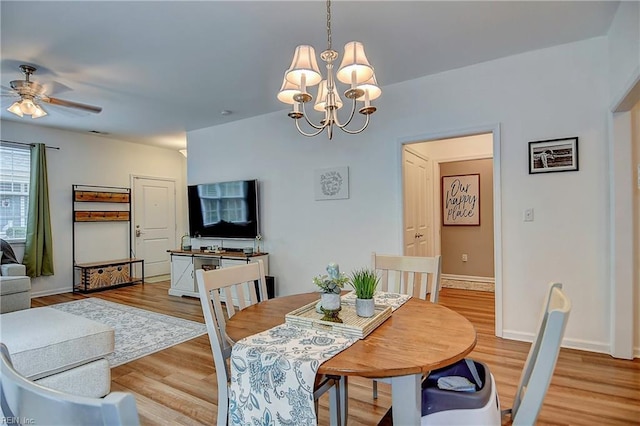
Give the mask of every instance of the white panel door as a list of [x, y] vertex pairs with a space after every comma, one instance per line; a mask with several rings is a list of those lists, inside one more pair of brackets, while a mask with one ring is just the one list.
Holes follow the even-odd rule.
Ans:
[[403, 186], [404, 208], [404, 255], [411, 256], [432, 256], [432, 243], [433, 239], [432, 230], [432, 214], [433, 210], [432, 203], [430, 162], [426, 159], [405, 148], [403, 150]]
[[140, 259], [144, 259], [145, 275], [147, 277], [169, 274], [171, 269], [170, 255], [167, 250], [176, 249], [176, 215], [175, 192], [175, 182], [171, 180], [138, 177], [134, 176], [134, 222], [135, 256]]

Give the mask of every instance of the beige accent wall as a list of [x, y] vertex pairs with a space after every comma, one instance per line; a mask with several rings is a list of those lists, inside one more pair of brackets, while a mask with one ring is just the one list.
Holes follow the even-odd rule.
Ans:
[[[474, 174], [480, 173], [480, 226], [444, 226], [440, 222], [441, 236], [442, 273], [447, 274], [480, 277], [494, 277], [494, 255], [493, 238], [494, 234], [493, 219], [493, 159], [482, 159], [440, 163], [440, 182], [443, 176]], [[467, 262], [462, 261], [462, 254], [467, 254]], [[441, 207], [442, 200], [439, 201]]]

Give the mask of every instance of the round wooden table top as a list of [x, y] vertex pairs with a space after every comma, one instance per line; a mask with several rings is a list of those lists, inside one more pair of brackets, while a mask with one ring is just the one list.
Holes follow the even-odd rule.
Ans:
[[[476, 344], [476, 332], [474, 326], [463, 316], [443, 306], [416, 298], [412, 298], [393, 313], [391, 317], [366, 337], [320, 365], [319, 374], [368, 377], [372, 378], [401, 376], [413, 374], [422, 374], [454, 363], [463, 358], [472, 351]], [[227, 323], [226, 333], [235, 341], [284, 323], [286, 314], [304, 305], [319, 299], [319, 293], [306, 293], [271, 299], [248, 307], [234, 315]]]

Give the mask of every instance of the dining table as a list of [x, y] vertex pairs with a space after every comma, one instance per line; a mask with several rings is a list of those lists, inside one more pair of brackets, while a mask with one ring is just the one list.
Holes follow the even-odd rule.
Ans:
[[[321, 364], [316, 374], [343, 376], [357, 376], [369, 378], [388, 378], [391, 384], [391, 391], [393, 422], [397, 425], [419, 425], [421, 415], [421, 378], [430, 371], [450, 365], [462, 359], [472, 351], [476, 344], [476, 331], [472, 323], [460, 314], [444, 306], [411, 296], [408, 301], [394, 311], [391, 316], [367, 336]], [[284, 323], [286, 314], [319, 299], [319, 293], [304, 293], [270, 299], [247, 307], [230, 318], [226, 326], [227, 336], [236, 341]]]

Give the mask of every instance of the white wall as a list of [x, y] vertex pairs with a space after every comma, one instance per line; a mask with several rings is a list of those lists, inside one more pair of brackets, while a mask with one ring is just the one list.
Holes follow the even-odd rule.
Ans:
[[449, 139], [442, 139], [408, 145], [414, 150], [424, 155], [433, 161], [438, 160], [454, 161], [462, 159], [478, 158], [481, 157], [486, 158], [492, 156], [493, 145], [493, 139], [491, 134], [482, 134]]
[[640, 1], [621, 1], [609, 30], [608, 37], [609, 44], [610, 84], [611, 103], [619, 102], [634, 80], [638, 78], [640, 71]]
[[[609, 116], [610, 137], [609, 142], [609, 160], [611, 165], [610, 184], [610, 256], [611, 355], [622, 358], [631, 358], [634, 354], [634, 336], [640, 328], [634, 304], [634, 293], [638, 293], [638, 278], [635, 273], [639, 266], [637, 242], [634, 233], [629, 230], [637, 224], [637, 213], [633, 214], [633, 205], [632, 200], [635, 189], [632, 156], [633, 137], [631, 110], [634, 104], [640, 101], [640, 2], [621, 2], [608, 32], [609, 51], [610, 109], [616, 113]], [[640, 356], [640, 350], [636, 349], [635, 356]]]
[[[191, 184], [213, 180], [257, 178], [262, 182], [263, 231], [272, 274], [276, 276], [280, 295], [314, 290], [310, 278], [323, 271], [328, 261], [337, 261], [345, 271], [368, 264], [371, 251], [402, 252], [400, 161], [400, 144], [420, 134], [455, 133], [456, 129], [501, 124], [503, 280], [504, 337], [528, 339], [534, 330], [548, 281], [562, 281], [574, 307], [566, 332], [566, 344], [606, 352], [609, 345], [607, 202], [608, 183], [606, 119], [609, 100], [606, 37], [594, 39], [514, 56], [386, 87], [370, 128], [360, 135], [350, 136], [339, 133], [329, 142], [324, 135], [310, 140], [298, 135], [285, 111], [188, 133], [188, 180]], [[580, 172], [528, 175], [527, 141], [579, 136]], [[341, 201], [313, 201], [313, 169], [343, 165], [350, 166], [350, 199]], [[535, 207], [535, 222], [522, 223], [522, 210]]]
[[634, 261], [634, 292], [635, 296], [633, 304], [633, 324], [636, 324], [635, 330], [634, 347], [634, 357], [640, 357], [640, 103], [639, 101], [631, 111], [632, 131], [632, 152], [633, 176], [636, 182], [632, 182], [634, 211], [633, 216], [635, 230], [634, 247], [635, 258]]
[[[175, 151], [74, 132], [63, 131], [45, 127], [9, 121], [2, 121], [2, 139], [12, 141], [30, 143], [39, 142], [51, 146], [60, 147], [60, 150], [47, 149], [47, 159], [52, 228], [54, 243], [54, 264], [55, 276], [32, 278], [32, 297], [71, 291], [73, 266], [72, 249], [72, 184], [131, 187], [131, 174], [175, 179], [177, 191], [177, 221], [181, 224], [186, 223], [185, 203], [186, 175], [186, 162], [183, 156]], [[79, 236], [79, 243], [87, 250], [94, 250], [98, 246], [106, 253], [112, 254], [118, 252], [120, 241], [111, 238], [99, 230], [103, 228], [99, 223], [93, 240], [87, 241], [88, 233]], [[183, 225], [177, 232], [178, 237], [187, 227]], [[112, 259], [95, 258], [86, 260], [99, 261]], [[23, 252], [23, 247], [17, 247], [17, 251]]]

